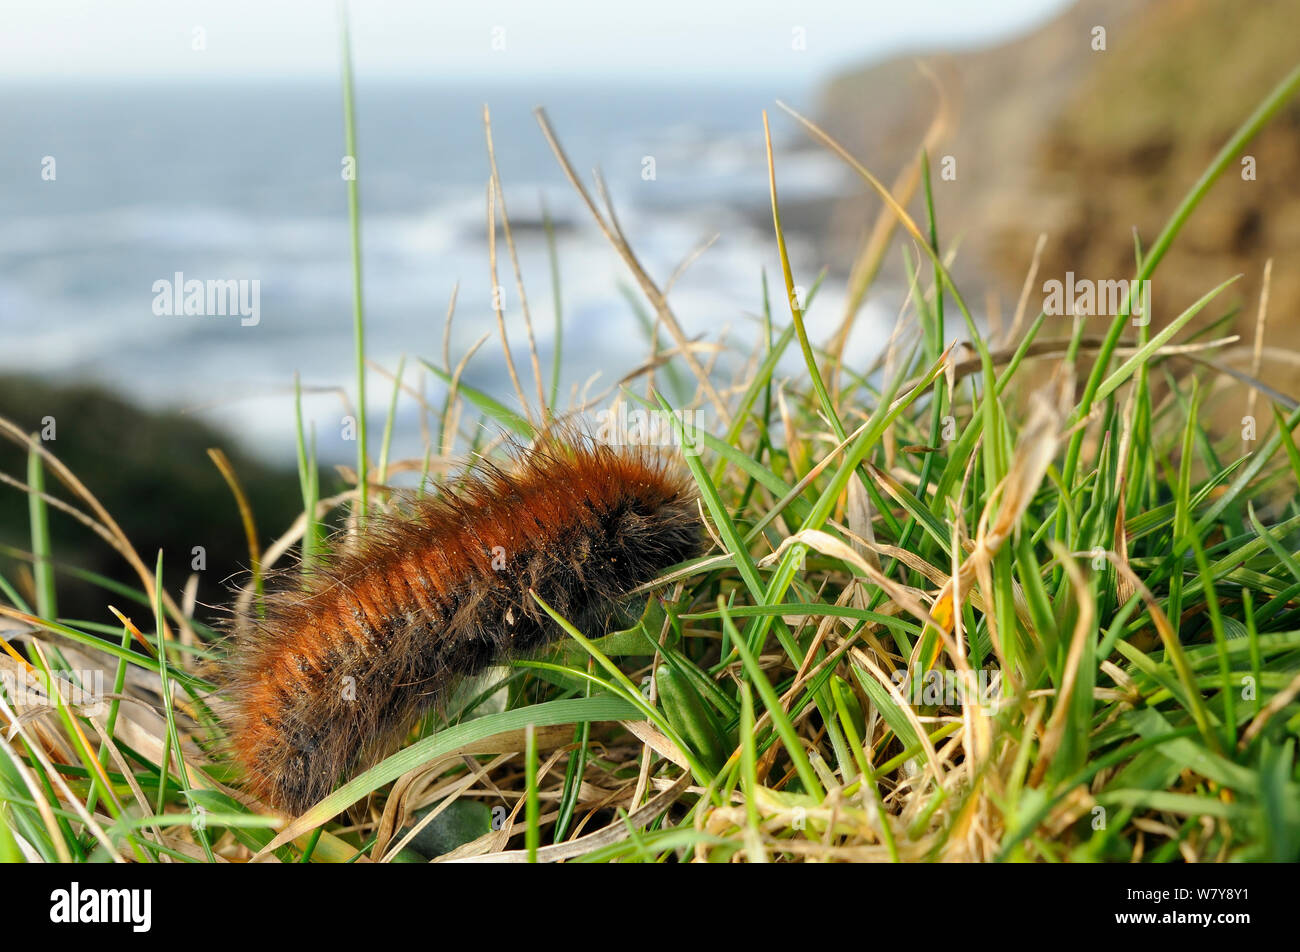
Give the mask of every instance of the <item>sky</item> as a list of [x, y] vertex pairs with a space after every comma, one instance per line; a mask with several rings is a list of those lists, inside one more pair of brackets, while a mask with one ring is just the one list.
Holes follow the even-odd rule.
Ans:
[[[494, 76], [507, 81], [540, 78], [617, 76], [659, 81], [674, 77], [814, 79], [841, 68], [893, 53], [977, 45], [1017, 34], [1050, 17], [1069, 0], [999, 0], [994, 4], [963, 0], [634, 0], [352, 0], [349, 8], [357, 72], [382, 77]], [[337, 76], [340, 14], [334, 0], [0, 0], [0, 79], [327, 79]]]

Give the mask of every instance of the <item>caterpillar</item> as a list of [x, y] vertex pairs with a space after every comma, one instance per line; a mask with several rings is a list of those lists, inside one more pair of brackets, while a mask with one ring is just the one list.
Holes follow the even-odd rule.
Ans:
[[564, 634], [529, 593], [536, 594], [583, 631], [602, 626], [629, 591], [656, 578], [665, 568], [699, 554], [703, 535], [690, 473], [659, 451], [637, 447], [611, 447], [583, 439], [551, 439], [518, 453], [509, 470], [485, 462], [469, 468], [464, 479], [412, 504], [403, 516], [372, 519], [351, 545], [309, 573], [265, 596], [260, 612], [250, 609], [237, 616], [222, 678], [229, 705], [225, 729], [248, 791], [281, 811], [298, 814], [328, 794], [341, 779], [375, 763], [393, 749], [422, 714], [441, 704], [460, 681], [510, 657], [535, 653]]

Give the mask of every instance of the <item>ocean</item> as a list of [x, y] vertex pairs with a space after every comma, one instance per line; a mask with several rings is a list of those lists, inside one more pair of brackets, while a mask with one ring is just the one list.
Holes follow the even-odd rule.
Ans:
[[[271, 460], [293, 459], [293, 378], [302, 375], [305, 414], [316, 426], [322, 463], [354, 460], [354, 445], [343, 440], [341, 388], [355, 398], [351, 267], [340, 90], [329, 83], [13, 85], [0, 90], [0, 371], [60, 381], [97, 381], [149, 407], [181, 408], [227, 431], [239, 443]], [[703, 240], [719, 237], [674, 284], [670, 299], [688, 335], [715, 338], [725, 325], [748, 347], [757, 339], [762, 270], [767, 269], [778, 323], [788, 323], [770, 220], [761, 109], [773, 119], [779, 194], [791, 202], [831, 197], [855, 186], [836, 158], [813, 147], [774, 104], [779, 96], [798, 108], [814, 107], [816, 89], [721, 88], [660, 82], [614, 85], [369, 82], [357, 77], [357, 104], [367, 357], [392, 372], [405, 354], [407, 384], [420, 386], [420, 357], [441, 366], [445, 314], [453, 287], [459, 290], [451, 337], [452, 364], [486, 331], [492, 335], [466, 368], [465, 380], [517, 408], [497, 339], [486, 240], [487, 161], [481, 107], [491, 107], [496, 152], [545, 374], [549, 377], [554, 340], [551, 278], [540, 218], [543, 201], [557, 223], [563, 318], [562, 405], [575, 387], [600, 391], [637, 366], [648, 352], [647, 338], [624, 293], [636, 284], [563, 177], [532, 112], [544, 105], [567, 154], [590, 189], [595, 167], [605, 176], [624, 233], [660, 285]], [[244, 313], [175, 313], [172, 283], [237, 282], [244, 292]], [[519, 301], [503, 237], [498, 235], [499, 269], [506, 319], [526, 393], [533, 393]], [[790, 236], [797, 281], [809, 285], [822, 265], [816, 234]], [[418, 403], [403, 398], [394, 437], [396, 454], [420, 452]], [[815, 335], [838, 322], [841, 282], [828, 281], [808, 317]], [[376, 443], [393, 384], [374, 372], [367, 383], [372, 438]], [[425, 393], [438, 406], [443, 386], [425, 373]], [[879, 334], [866, 331], [857, 346], [878, 346]], [[884, 324], [886, 315], [869, 312], [864, 324]]]

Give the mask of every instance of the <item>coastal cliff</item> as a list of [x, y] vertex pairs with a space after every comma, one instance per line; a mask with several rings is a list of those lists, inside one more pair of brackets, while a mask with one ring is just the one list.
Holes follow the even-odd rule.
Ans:
[[[994, 47], [934, 55], [921, 50], [839, 76], [824, 89], [819, 117], [830, 133], [887, 182], [912, 157], [939, 105], [935, 85], [917, 65], [922, 61], [943, 87], [952, 111], [948, 130], [931, 155], [937, 212], [944, 246], [961, 241], [955, 270], [958, 281], [976, 301], [992, 289], [1005, 317], [1013, 308], [1040, 233], [1048, 235], [1031, 309], [1044, 282], [1072, 273], [1095, 280], [1125, 279], [1134, 272], [1134, 230], [1147, 249], [1179, 202], [1231, 134], [1300, 57], [1300, 4], [1293, 0], [1082, 0], [1031, 32]], [[1300, 102], [1291, 101], [1246, 149], [1247, 164], [1234, 163], [1215, 185], [1160, 268], [1152, 290], [1154, 322], [1166, 323], [1216, 284], [1240, 272], [1243, 277], [1215, 301], [1206, 318], [1237, 308], [1235, 329], [1251, 341], [1266, 258], [1273, 258], [1267, 342], [1292, 347], [1300, 298]], [[879, 201], [863, 192], [838, 204], [831, 215], [828, 257], [842, 268], [850, 261], [862, 232], [878, 212]], [[1267, 359], [1261, 376], [1297, 395], [1300, 369]], [[939, 163], [951, 156], [955, 178], [942, 179]]]

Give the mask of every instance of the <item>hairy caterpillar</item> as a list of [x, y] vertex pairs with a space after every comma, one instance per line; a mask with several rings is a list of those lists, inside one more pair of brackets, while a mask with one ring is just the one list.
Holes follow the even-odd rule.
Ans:
[[583, 440], [554, 440], [521, 453], [510, 473], [487, 463], [471, 470], [463, 483], [416, 502], [408, 517], [372, 523], [357, 542], [298, 586], [268, 596], [263, 614], [251, 613], [238, 620], [224, 678], [232, 707], [226, 723], [234, 754], [252, 792], [280, 809], [297, 813], [326, 796], [340, 778], [373, 763], [389, 751], [422, 713], [441, 702], [458, 681], [510, 656], [537, 651], [563, 634], [528, 593], [532, 590], [582, 630], [602, 625], [621, 597], [674, 564], [698, 554], [702, 537], [690, 474], [655, 451], [631, 447], [612, 448]]

